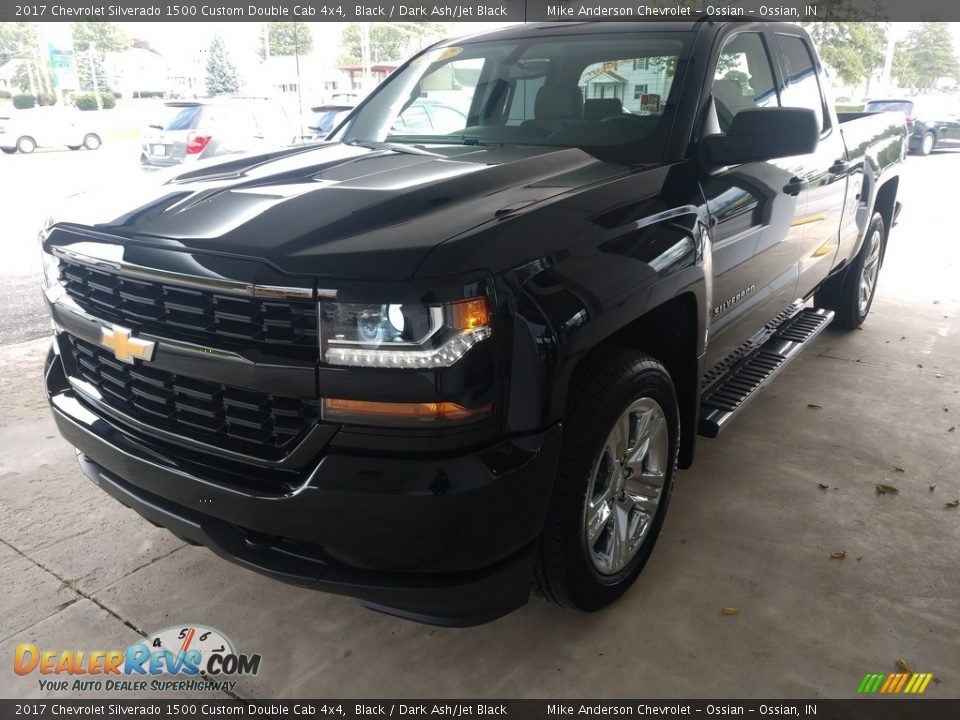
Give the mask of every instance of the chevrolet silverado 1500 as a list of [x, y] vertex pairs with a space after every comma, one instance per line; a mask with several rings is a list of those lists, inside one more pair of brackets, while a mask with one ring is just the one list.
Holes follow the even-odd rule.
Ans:
[[[716, 436], [762, 387], [828, 324], [855, 329], [868, 315], [890, 232], [898, 213], [897, 191], [907, 132], [902, 115], [839, 116], [829, 101], [817, 56], [806, 32], [795, 25], [695, 22], [524, 25], [440, 43], [412, 57], [347, 116], [326, 143], [200, 163], [171, 176], [78, 197], [41, 229], [45, 295], [56, 330], [44, 377], [55, 420], [93, 483], [152, 522], [239, 564], [287, 582], [353, 597], [384, 611], [430, 622], [468, 625], [497, 617], [526, 603], [531, 586], [562, 605], [591, 610], [606, 606], [631, 586], [651, 554], [665, 517], [677, 470], [691, 465], [697, 435]], [[463, 126], [442, 134], [416, 116], [424, 98], [461, 112]]]

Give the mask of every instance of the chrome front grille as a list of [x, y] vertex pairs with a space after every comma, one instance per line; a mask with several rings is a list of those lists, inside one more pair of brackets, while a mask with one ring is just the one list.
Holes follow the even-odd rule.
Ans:
[[291, 298], [275, 299], [247, 297], [140, 279], [114, 273], [67, 260], [61, 260], [60, 277], [68, 295], [83, 309], [99, 319], [119, 324], [137, 331], [213, 346], [242, 346], [249, 349], [252, 344], [299, 347], [312, 354], [318, 351], [317, 309], [312, 299]]

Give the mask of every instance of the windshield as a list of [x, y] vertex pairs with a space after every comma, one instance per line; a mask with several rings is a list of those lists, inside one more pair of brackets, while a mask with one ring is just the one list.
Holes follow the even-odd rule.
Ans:
[[913, 103], [908, 101], [872, 101], [867, 103], [865, 110], [867, 112], [882, 112], [886, 111], [893, 112], [898, 112], [910, 114], [913, 108]]
[[392, 75], [337, 134], [336, 140], [433, 144], [518, 144], [577, 147], [596, 153], [616, 150], [625, 161], [653, 161], [659, 158], [671, 124], [674, 102], [686, 56], [687, 34], [651, 32], [627, 34], [601, 34], [478, 42], [429, 50]]
[[168, 105], [166, 108], [166, 117], [162, 118], [157, 126], [166, 131], [189, 130], [197, 128], [203, 111], [203, 106], [198, 105], [178, 106]]

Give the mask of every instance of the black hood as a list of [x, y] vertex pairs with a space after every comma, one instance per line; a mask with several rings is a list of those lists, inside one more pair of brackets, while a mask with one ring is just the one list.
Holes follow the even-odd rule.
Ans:
[[[426, 150], [390, 145], [327, 144], [262, 155], [249, 155], [183, 169], [160, 180], [154, 176], [73, 197], [54, 222], [85, 227], [139, 242], [200, 252], [223, 253], [262, 260], [289, 274], [326, 278], [399, 280], [412, 277], [430, 249], [443, 242], [523, 208], [628, 171], [626, 166], [601, 162], [581, 150], [525, 146], [521, 147], [439, 146]], [[486, 264], [478, 257], [477, 268]]]

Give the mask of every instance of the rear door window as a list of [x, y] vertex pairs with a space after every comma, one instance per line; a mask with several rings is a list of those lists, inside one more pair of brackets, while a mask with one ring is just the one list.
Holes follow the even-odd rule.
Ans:
[[781, 102], [784, 107], [807, 108], [815, 111], [821, 131], [829, 127], [824, 110], [823, 96], [821, 91], [812, 53], [806, 42], [799, 37], [788, 35], [778, 34], [777, 39], [780, 50], [779, 57], [785, 85], [781, 93]]

